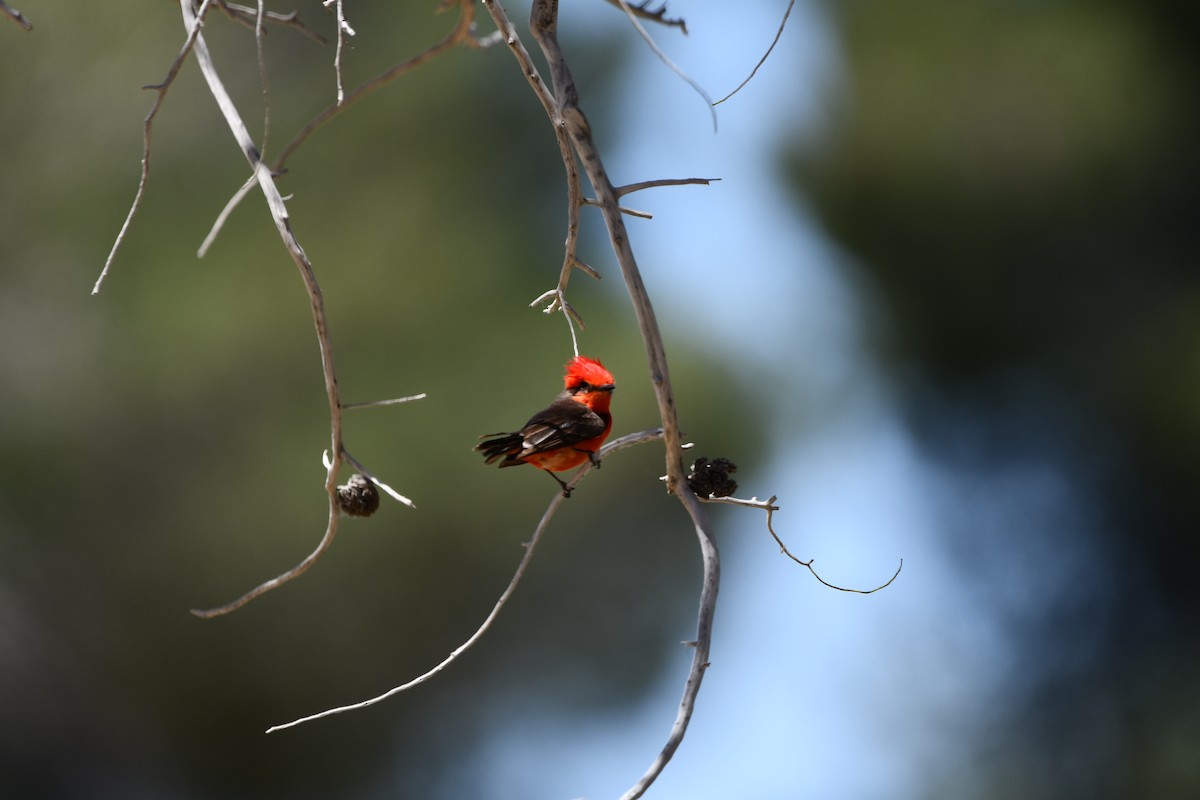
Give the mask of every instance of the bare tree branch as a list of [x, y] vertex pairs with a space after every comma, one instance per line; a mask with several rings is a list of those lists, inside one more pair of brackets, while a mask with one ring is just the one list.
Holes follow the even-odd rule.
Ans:
[[345, 95], [342, 74], [342, 62], [345, 40], [346, 36], [352, 36], [357, 35], [345, 18], [343, 0], [327, 0], [322, 4], [326, 7], [335, 6], [336, 23], [337, 33], [334, 66], [335, 66], [336, 92], [336, 105], [343, 106]]
[[[286, 163], [293, 153], [318, 129], [364, 97], [439, 55], [462, 43], [477, 47], [488, 47], [492, 42], [474, 38], [474, 8], [472, 0], [447, 0], [460, 8], [460, 16], [454, 28], [446, 38], [407, 60], [396, 65], [372, 79], [365, 82], [314, 116], [293, 138], [283, 149], [272, 165], [272, 171], [276, 176], [284, 173]], [[218, 216], [200, 249], [200, 255], [204, 254], [211, 245], [229, 215], [250, 191], [255, 180], [252, 176], [231, 198]]]
[[551, 121], [565, 171], [568, 196], [567, 201], [567, 231], [564, 246], [564, 255], [557, 286], [530, 303], [531, 308], [548, 299], [552, 300], [543, 310], [547, 315], [560, 309], [583, 325], [583, 321], [565, 299], [567, 286], [574, 269], [579, 269], [597, 280], [601, 279], [601, 274], [581, 261], [577, 256], [580, 209], [586, 202], [583, 196], [576, 155], [561, 119], [553, 93], [545, 84], [515, 28], [502, 9], [494, 3], [484, 2], [492, 12], [492, 17], [503, 40], [513, 53], [533, 91]]
[[232, 212], [240, 203], [254, 188], [257, 184], [257, 177], [254, 173], [250, 176], [230, 199], [215, 219], [213, 225], [198, 249], [197, 254], [198, 259], [205, 257], [208, 251], [216, 239]]
[[414, 509], [417, 507], [412, 500], [396, 491], [392, 487], [380, 480], [375, 476], [346, 450], [343, 449], [342, 456], [345, 461], [357, 470], [378, 487], [394, 499], [404, 505]]
[[780, 510], [775, 503], [778, 497], [774, 496], [765, 501], [761, 501], [756, 498], [744, 499], [732, 497], [701, 497], [701, 502], [727, 504], [766, 510], [766, 526], [771, 535], [779, 546], [782, 553], [796, 563], [807, 568], [816, 580], [829, 588], [848, 593], [871, 594], [886, 588], [898, 577], [903, 567], [903, 559], [901, 559], [897, 570], [885, 583], [868, 590], [843, 587], [831, 583], [823, 578], [812, 565], [815, 559], [803, 560], [794, 555], [786, 546], [772, 527], [773, 512]]
[[[557, 0], [533, 0], [529, 25], [549, 68], [551, 86], [546, 85], [502, 7], [494, 0], [482, 0], [498, 30], [492, 37], [476, 39], [473, 0], [444, 0], [460, 9], [458, 21], [446, 38], [346, 94], [343, 84], [342, 59], [345, 37], [355, 35], [344, 15], [343, 0], [325, 0], [324, 6], [336, 6], [338, 38], [334, 64], [337, 88], [337, 101], [313, 118], [282, 151], [273, 168], [266, 164], [264, 155], [270, 126], [270, 97], [263, 48], [266, 23], [288, 25], [315, 36], [292, 15], [268, 13], [260, 0], [255, 9], [215, 0], [179, 0], [188, 39], [161, 85], [154, 103], [144, 123], [142, 174], [134, 201], [92, 293], [97, 292], [142, 201], [149, 174], [152, 123], [186, 55], [194, 53], [210, 91], [253, 173], [221, 212], [199, 252], [202, 256], [234, 207], [257, 185], [262, 191], [282, 241], [299, 272], [309, 298], [330, 414], [330, 447], [324, 459], [329, 515], [325, 531], [315, 549], [294, 567], [261, 584], [225, 606], [191, 612], [206, 619], [228, 613], [305, 573], [333, 543], [342, 507], [336, 479], [342, 463], [353, 465], [366, 479], [354, 475], [350, 482], [370, 491], [372, 512], [378, 505], [378, 496], [367, 480], [410, 508], [414, 503], [374, 476], [346, 450], [341, 425], [344, 410], [406, 402], [425, 395], [351, 404], [341, 402], [322, 294], [311, 262], [292, 231], [285, 201], [275, 182], [289, 157], [315, 130], [366, 95], [460, 43], [481, 48], [502, 40], [509, 48], [550, 120], [563, 163], [567, 187], [567, 230], [558, 284], [530, 305], [549, 302], [545, 313], [561, 311], [570, 329], [574, 351], [579, 354], [574, 325], [584, 323], [565, 295], [575, 268], [598, 280], [601, 274], [577, 257], [581, 208], [589, 204], [600, 210], [637, 319], [662, 427], [622, 437], [601, 448], [601, 458], [641, 441], [664, 441], [667, 492], [676, 496], [693, 525], [702, 556], [702, 576], [692, 660], [672, 727], [658, 755], [621, 800], [640, 799], [670, 761], [686, 734], [709, 660], [720, 576], [720, 559], [705, 501], [765, 509], [767, 528], [785, 555], [808, 569], [825, 587], [868, 595], [893, 583], [904, 563], [885, 584], [870, 590], [846, 589], [825, 581], [811, 565], [792, 554], [772, 528], [775, 499], [700, 497], [688, 487], [682, 460], [683, 445], [661, 332], [625, 228], [624, 215], [650, 216], [621, 206], [618, 199], [635, 191], [662, 186], [709, 184], [714, 178], [657, 179], [613, 186], [580, 103], [572, 73], [557, 39]], [[264, 103], [263, 141], [256, 146], [217, 73], [201, 30], [205, 14], [213, 4], [242, 24], [253, 23]], [[268, 733], [377, 703], [426, 682], [444, 670], [483, 637], [513, 595], [560, 503], [589, 473], [594, 463], [586, 463], [550, 502], [537, 525], [511, 580], [477, 630], [432, 669], [371, 699], [331, 709], [270, 728]], [[715, 103], [657, 47], [638, 19], [687, 29], [682, 20], [667, 19], [665, 3], [652, 10], [652, 1], [607, 0], [622, 10], [659, 58], [696, 89], [709, 105], [716, 129]], [[794, 3], [790, 1], [774, 41], [746, 80], [722, 102], [746, 85], [776, 46]], [[0, 0], [0, 10], [19, 23], [24, 19]], [[595, 198], [584, 197], [581, 173], [586, 174]]]
[[285, 27], [293, 28], [303, 35], [316, 43], [323, 45], [327, 44], [327, 39], [299, 20], [298, 12], [294, 11], [285, 14], [263, 10], [261, 0], [258, 9], [219, 0], [215, 0], [215, 5], [234, 21], [252, 30], [256, 30], [261, 27], [259, 20]]
[[[707, 515], [698, 499], [684, 484], [681, 439], [664, 347], [653, 309], [629, 242], [615, 187], [610, 180], [592, 138], [590, 125], [579, 106], [576, 85], [557, 39], [557, 1], [535, 0], [531, 8], [530, 27], [548, 64], [554, 88], [553, 110], [546, 109], [557, 132], [564, 129], [590, 182], [601, 211], [632, 302], [647, 355], [650, 376], [663, 425], [667, 489], [678, 497], [692, 520], [701, 549], [703, 578], [697, 623], [697, 634], [692, 664], [674, 724], [662, 750], [641, 779], [624, 795], [624, 800], [637, 799], [659, 775], [680, 744], [689, 723], [708, 660], [720, 571], [718, 552]], [[527, 55], [502, 7], [493, 0], [483, 2], [524, 71], [545, 106], [545, 98]], [[629, 13], [629, 5], [622, 0], [621, 5]]]
[[0, 13], [7, 17], [26, 32], [32, 31], [33, 25], [20, 11], [8, 5], [4, 0], [0, 0]]
[[[659, 60], [678, 76], [691, 86], [696, 93], [703, 99], [708, 107], [712, 120], [714, 133], [717, 129], [717, 115], [711, 98], [699, 83], [673, 62], [657, 44], [639, 21], [639, 15], [633, 6], [625, 0], [615, 0], [615, 4], [622, 8], [633, 26]], [[649, 3], [644, 2], [638, 7], [643, 8]]]
[[[284, 200], [274, 182], [274, 172], [265, 166], [260, 148], [256, 147], [216, 71], [200, 31], [205, 14], [215, 4], [238, 19], [253, 14], [264, 100], [264, 144], [269, 125], [269, 92], [262, 49], [265, 21], [296, 25], [294, 16], [269, 15], [259, 0], [257, 10], [213, 0], [204, 0], [196, 7], [193, 0], [179, 0], [189, 37], [161, 84], [152, 87], [159, 93], [144, 123], [142, 172], [135, 198], [92, 292], [97, 294], [145, 194], [149, 175], [153, 122], [188, 53], [194, 52], [208, 86], [254, 174], [225, 207], [199, 251], [203, 255], [234, 206], [256, 184], [261, 188], [286, 249], [299, 270], [309, 296], [320, 350], [330, 415], [332, 459], [327, 462], [326, 492], [329, 497], [329, 516], [325, 533], [316, 548], [293, 568], [265, 582], [230, 603], [214, 609], [192, 611], [205, 619], [231, 612], [264, 593], [302, 575], [328, 549], [337, 531], [340, 508], [336, 478], [341, 462], [348, 461], [397, 501], [410, 506], [414, 503], [372, 475], [347, 452], [342, 441], [342, 411], [322, 295], [311, 264], [292, 231]], [[453, 33], [446, 40], [358, 89], [345, 103], [317, 119], [290, 144], [280, 162], [303, 141], [309, 133], [349, 103], [460, 41], [486, 46], [474, 38], [473, 14], [470, 0], [456, 0], [463, 12]], [[382, 405], [414, 398], [405, 398], [378, 402]]]
[[336, 102], [314, 116], [284, 148], [272, 165], [273, 172], [281, 173], [291, 155], [316, 130], [367, 95], [460, 44], [479, 44], [473, 37], [474, 25], [474, 8], [472, 0], [452, 0], [460, 7], [460, 15], [453, 30], [441, 41], [356, 87], [345, 95], [341, 102]]
[[615, 195], [619, 197], [649, 188], [668, 186], [691, 185], [709, 185], [713, 182], [721, 180], [720, 178], [687, 178], [683, 179], [658, 179], [639, 182], [614, 188]]
[[349, 403], [342, 403], [342, 410], [348, 410], [360, 408], [401, 404], [427, 398], [427, 393], [420, 393], [416, 395], [380, 400]]
[[257, 0], [257, 10], [254, 28], [257, 62], [260, 80], [263, 109], [262, 138], [259, 144], [259, 152], [261, 156], [265, 157], [269, 140], [271, 113], [271, 96], [265, 58], [265, 30], [263, 26], [265, 13], [264, 0]]
[[795, 4], [795, 0], [789, 0], [788, 4], [773, 40], [764, 54], [756, 64], [749, 75], [733, 90], [729, 94], [712, 104], [715, 106], [723, 103], [736, 94], [754, 78], [758, 71], [768, 58], [780, 39], [787, 22], [789, 16]]
[[[648, 220], [653, 219], [653, 215], [647, 212], [620, 206], [620, 212], [626, 215]], [[600, 203], [593, 198], [584, 198], [584, 204], [590, 206], [599, 207]]]
[[147, 187], [150, 170], [153, 123], [165, 99], [167, 91], [173, 84], [184, 61], [191, 51], [200, 32], [200, 25], [209, 8], [210, 0], [204, 0], [195, 14], [196, 24], [189, 30], [184, 45], [169, 69], [167, 75], [160, 84], [143, 87], [156, 90], [156, 98], [143, 123], [143, 145], [141, 174], [134, 199], [91, 293], [95, 295], [99, 292], [132, 221], [140, 208]]
[[206, 83], [265, 196], [270, 213], [285, 247], [298, 269], [308, 294], [320, 351], [330, 416], [331, 451], [334, 455], [327, 468], [326, 491], [329, 501], [328, 521], [324, 535], [314, 550], [293, 568], [263, 583], [224, 606], [206, 610], [192, 610], [197, 617], [209, 618], [232, 612], [259, 596], [302, 575], [321, 557], [331, 544], [337, 532], [341, 508], [337, 491], [337, 475], [344, 456], [342, 429], [342, 408], [322, 294], [311, 263], [291, 229], [288, 212], [270, 170], [262, 160], [241, 117], [221, 81], [203, 38], [191, 0], [179, 0], [186, 27], [196, 30], [193, 49]]
[[[481, 639], [491, 626], [515, 591], [527, 569], [536, 547], [558, 508], [569, 492], [556, 491], [529, 541], [524, 544], [525, 551], [507, 587], [501, 594], [489, 614], [473, 634], [433, 668], [409, 681], [370, 699], [330, 709], [269, 728], [266, 732], [273, 733], [326, 717], [371, 706], [426, 682], [444, 670]], [[606, 444], [600, 452], [601, 459], [633, 445], [662, 439], [662, 429], [650, 429], [621, 437]], [[572, 491], [593, 468], [591, 463], [585, 463], [567, 484]]]
[[710, 664], [708, 659], [711, 645], [716, 602], [720, 579], [719, 555], [707, 516], [695, 494], [685, 489], [676, 493], [693, 521], [701, 550], [703, 574], [693, 658], [675, 720], [661, 751], [638, 781], [622, 796], [621, 800], [634, 800], [640, 798], [661, 773], [680, 745], [690, 722], [703, 677]]
[[633, 14], [637, 17], [670, 27], [679, 27], [684, 35], [688, 33], [685, 20], [681, 18], [670, 18], [666, 17], [667, 4], [664, 0], [657, 9], [649, 8], [655, 0], [644, 0], [640, 3], [623, 3], [619, 0], [606, 0], [609, 4]]

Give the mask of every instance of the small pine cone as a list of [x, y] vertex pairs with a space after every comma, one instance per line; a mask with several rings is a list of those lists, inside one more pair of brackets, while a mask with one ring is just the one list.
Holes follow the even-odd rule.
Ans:
[[342, 511], [350, 516], [369, 517], [379, 508], [380, 498], [376, 486], [368, 479], [360, 474], [356, 473], [351, 476], [346, 485], [339, 486], [337, 490]]
[[707, 457], [702, 456], [695, 461], [692, 466], [692, 472], [687, 479], [689, 487], [700, 497], [726, 497], [734, 494], [737, 489], [737, 483], [729, 477], [729, 473], [736, 472], [737, 468], [736, 464], [725, 458], [717, 458], [710, 461]]

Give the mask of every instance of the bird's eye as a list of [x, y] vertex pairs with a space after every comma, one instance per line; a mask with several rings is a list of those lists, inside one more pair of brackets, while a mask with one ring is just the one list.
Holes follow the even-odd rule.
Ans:
[[572, 389], [572, 393], [577, 393], [590, 391], [592, 387], [589, 383], [585, 382], [581, 382]]

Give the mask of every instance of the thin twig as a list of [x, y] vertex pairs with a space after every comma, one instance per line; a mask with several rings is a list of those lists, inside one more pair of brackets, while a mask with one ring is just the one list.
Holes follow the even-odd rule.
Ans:
[[380, 406], [396, 405], [423, 399], [427, 397], [427, 393], [420, 393], [415, 395], [381, 400], [347, 403], [342, 404], [343, 410]]
[[280, 173], [293, 152], [316, 130], [367, 95], [461, 43], [474, 41], [472, 37], [474, 19], [473, 0], [456, 0], [461, 12], [453, 30], [442, 40], [409, 59], [394, 66], [377, 76], [361, 84], [346, 94], [340, 103], [336, 102], [315, 115], [285, 147], [272, 165], [273, 172]]
[[20, 11], [9, 6], [4, 0], [0, 0], [0, 13], [1, 13], [27, 32], [32, 31], [33, 25]]
[[[634, 8], [625, 0], [616, 0], [617, 4], [626, 12], [627, 17], [633, 26], [659, 60], [678, 76], [691, 86], [696, 93], [704, 100], [710, 112], [713, 125], [713, 132], [717, 131], [718, 120], [714, 105], [711, 98], [699, 83], [671, 60], [658, 46], [649, 33], [640, 22]], [[648, 3], [642, 3], [643, 8]]]
[[[647, 212], [620, 206], [620, 212], [626, 215], [649, 220], [653, 219], [653, 215]], [[601, 204], [593, 198], [584, 198], [584, 204], [589, 206], [600, 207]]]
[[[566, 499], [566, 492], [556, 491], [529, 541], [524, 545], [525, 551], [508, 585], [498, 598], [491, 611], [474, 633], [439, 663], [424, 673], [375, 697], [362, 701], [330, 709], [269, 728], [266, 732], [272, 733], [326, 717], [371, 706], [424, 683], [444, 670], [481, 639], [491, 626], [515, 591], [531, 561], [536, 547], [561, 503]], [[633, 445], [661, 439], [662, 429], [650, 429], [621, 437], [606, 444], [599, 453], [601, 459]], [[591, 463], [585, 463], [568, 484], [569, 489], [574, 489], [592, 469]]]
[[[283, 174], [288, 159], [316, 130], [369, 94], [385, 86], [397, 78], [422, 65], [436, 56], [460, 44], [483, 48], [490, 45], [488, 41], [474, 38], [474, 8], [472, 0], [453, 0], [460, 7], [460, 15], [453, 30], [441, 41], [403, 62], [392, 67], [374, 78], [363, 83], [317, 114], [303, 127], [283, 149], [272, 165], [272, 172], [276, 175]], [[244, 187], [230, 199], [222, 213], [224, 217], [244, 199], [246, 192]], [[206, 245], [210, 243], [220, 229], [221, 218], [213, 227], [206, 239]]]
[[[327, 45], [327, 39], [305, 24], [301, 22], [297, 11], [293, 11], [286, 14], [266, 10], [263, 16], [265, 22], [285, 27], [291, 27], [295, 29], [301, 34], [318, 44]], [[218, 0], [215, 4], [233, 20], [252, 30], [256, 28], [259, 11], [253, 8], [233, 3]]]
[[345, 19], [343, 0], [325, 0], [324, 7], [335, 5], [337, 33], [334, 64], [335, 70], [337, 106], [343, 105], [345, 96], [343, 80], [342, 62], [345, 37], [357, 35]]
[[[379, 479], [375, 476], [346, 450], [343, 447], [342, 456], [344, 460], [378, 487], [394, 499], [410, 508], [415, 509], [416, 505], [411, 499], [399, 493], [390, 486]], [[325, 456], [327, 459], [328, 455], [326, 452]]]
[[734, 505], [766, 510], [770, 512], [779, 510], [779, 507], [774, 505], [777, 498], [773, 495], [768, 501], [761, 501], [754, 497], [747, 499], [738, 498], [730, 496], [711, 496], [707, 497], [701, 496], [701, 501], [709, 503]]
[[495, 604], [492, 610], [475, 632], [444, 659], [428, 671], [375, 697], [362, 701], [329, 709], [282, 724], [273, 726], [267, 729], [268, 734], [334, 715], [371, 706], [423, 683], [440, 673], [477, 642], [488, 630], [514, 592], [525, 572], [544, 531], [558, 506], [565, 498], [563, 492], [557, 492], [525, 547], [525, 551], [510, 582]]
[[[270, 95], [268, 77], [265, 60], [265, 30], [262, 25], [267, 15], [264, 8], [264, 0], [258, 0], [256, 10], [217, 1], [219, 5], [231, 18], [249, 26], [250, 21], [243, 19], [243, 14], [254, 12], [253, 25], [255, 36], [257, 58], [263, 102], [263, 128], [262, 139], [258, 148], [261, 158], [265, 158], [270, 128]], [[257, 183], [257, 176], [252, 174], [226, 204], [218, 215], [197, 252], [197, 258], [203, 258], [219, 234], [232, 212], [249, 193]], [[295, 12], [290, 16], [295, 17]]]
[[838, 586], [827, 581], [819, 575], [812, 565], [815, 559], [803, 560], [793, 555], [774, 530], [772, 525], [773, 513], [780, 509], [775, 503], [778, 497], [774, 496], [765, 501], [761, 501], [756, 498], [744, 499], [732, 497], [700, 497], [702, 502], [726, 504], [761, 509], [766, 512], [766, 526], [771, 535], [779, 546], [782, 553], [796, 563], [807, 568], [818, 581], [829, 588], [848, 593], [871, 594], [887, 587], [898, 577], [904, 565], [901, 558], [898, 568], [888, 581], [874, 588], [866, 590]]
[[160, 84], [143, 87], [156, 90], [156, 98], [143, 123], [143, 149], [141, 163], [141, 173], [134, 199], [91, 293], [95, 295], [99, 292], [133, 219], [139, 210], [147, 187], [150, 170], [153, 123], [165, 99], [167, 91], [173, 84], [184, 61], [191, 51], [199, 35], [201, 24], [210, 5], [210, 0], [204, 0], [194, 15], [196, 22], [189, 30], [184, 45], [169, 69], [167, 75]]
[[204, 258], [216, 239], [232, 212], [237, 206], [257, 185], [257, 174], [252, 174], [229, 200], [218, 215], [205, 238], [197, 251], [197, 258]]
[[787, 22], [789, 16], [795, 4], [795, 0], [790, 0], [772, 42], [764, 54], [746, 78], [732, 91], [729, 94], [712, 104], [715, 106], [722, 104], [736, 94], [753, 79], [758, 71], [768, 58], [780, 39]]
[[719, 178], [687, 178], [683, 179], [659, 179], [639, 182], [614, 188], [615, 193], [619, 197], [649, 188], [668, 186], [691, 185], [709, 185], [713, 182], [722, 180]]
[[580, 209], [585, 203], [575, 153], [564, 126], [554, 95], [544, 82], [513, 25], [500, 7], [488, 2], [489, 9], [498, 8], [500, 13], [493, 11], [492, 16], [498, 31], [517, 59], [523, 73], [551, 122], [565, 172], [567, 189], [567, 230], [564, 245], [564, 255], [557, 286], [530, 304], [535, 307], [546, 299], [552, 300], [542, 311], [548, 315], [560, 309], [573, 316], [583, 328], [582, 320], [566, 303], [566, 289], [575, 268], [598, 280], [602, 277], [598, 272], [580, 260], [577, 255], [580, 220]]
[[773, 513], [778, 508], [772, 506], [775, 499], [774, 495], [768, 502], [765, 508], [766, 512], [766, 524], [769, 532], [781, 548], [781, 552], [797, 563], [807, 568], [819, 582], [828, 587], [842, 592], [862, 594], [871, 594], [887, 587], [898, 577], [903, 567], [903, 559], [901, 559], [898, 567], [894, 574], [884, 583], [872, 589], [864, 590], [838, 586], [827, 581], [820, 576], [812, 565], [813, 559], [806, 561], [800, 559], [790, 552], [773, 529], [772, 525]]
[[254, 30], [255, 34], [256, 50], [260, 78], [263, 106], [263, 121], [262, 136], [259, 146], [260, 157], [265, 158], [269, 139], [271, 112], [270, 94], [268, 76], [265, 59], [265, 30], [263, 26], [265, 10], [264, 5], [264, 0], [257, 0], [257, 11]]
[[584, 262], [578, 259], [575, 259], [573, 267], [582, 271], [590, 277], [596, 280], [601, 280], [602, 276], [599, 272]]
[[579, 357], [579, 351], [578, 342], [575, 329], [575, 322], [578, 322], [580, 328], [586, 330], [585, 326], [582, 319], [571, 305], [566, 301], [560, 291], [557, 296], [562, 313], [568, 326], [571, 338], [573, 355]]
[[685, 20], [678, 18], [673, 19], [666, 17], [667, 3], [663, 1], [657, 10], [653, 10], [649, 8], [654, 0], [646, 0], [637, 4], [622, 3], [621, 0], [606, 0], [613, 6], [629, 11], [641, 18], [670, 27], [678, 27], [684, 35], [688, 34]]

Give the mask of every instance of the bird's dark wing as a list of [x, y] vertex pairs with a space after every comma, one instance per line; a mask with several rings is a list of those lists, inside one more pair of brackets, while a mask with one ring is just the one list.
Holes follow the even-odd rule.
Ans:
[[608, 422], [583, 404], [577, 401], [567, 392], [563, 392], [547, 407], [532, 417], [519, 432], [523, 442], [521, 455], [531, 455], [570, 446], [600, 436], [606, 429]]

